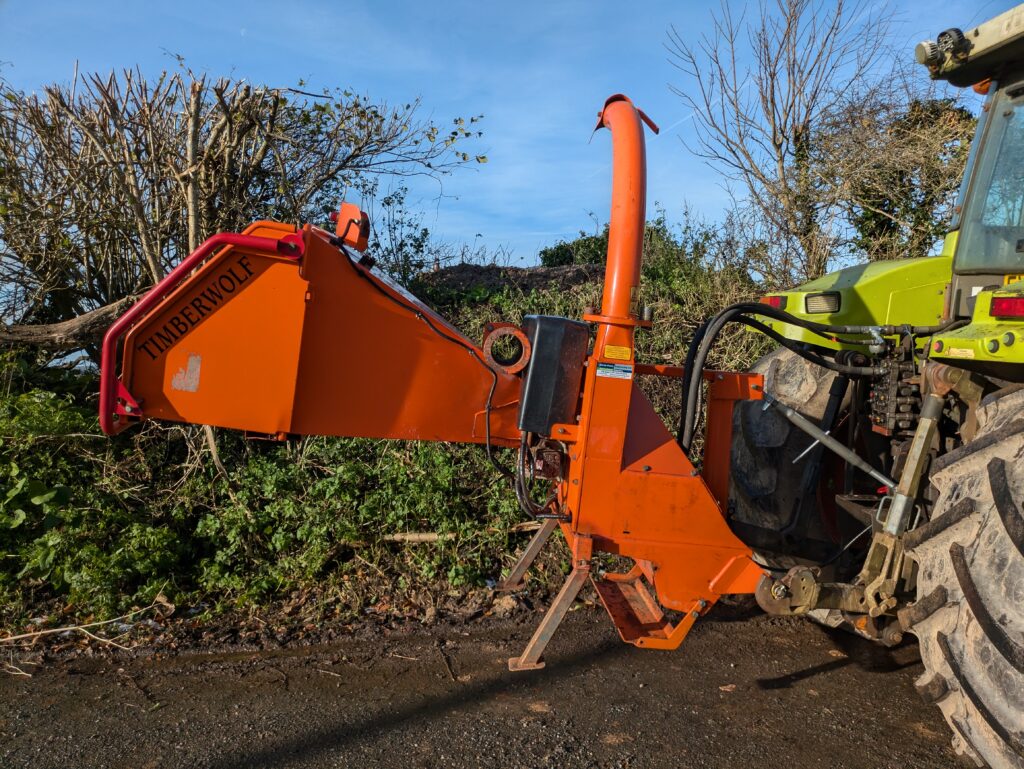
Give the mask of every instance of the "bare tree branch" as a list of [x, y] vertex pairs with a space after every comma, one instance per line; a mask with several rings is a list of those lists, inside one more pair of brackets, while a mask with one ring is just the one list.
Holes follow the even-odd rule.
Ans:
[[134, 297], [127, 297], [112, 304], [85, 313], [69, 320], [51, 324], [0, 326], [0, 343], [9, 344], [28, 345], [51, 351], [69, 352], [99, 343], [107, 329], [133, 301]]
[[718, 168], [744, 190], [747, 204], [754, 208], [771, 231], [777, 262], [773, 265], [782, 284], [823, 275], [838, 244], [835, 233], [828, 225], [833, 214], [829, 197], [811, 164], [813, 143], [818, 126], [840, 109], [849, 93], [874, 78], [876, 65], [884, 54], [891, 14], [888, 10], [877, 11], [863, 0], [762, 0], [754, 18], [736, 17], [724, 0], [711, 32], [692, 44], [674, 28], [669, 31], [669, 47], [673, 62], [688, 78], [690, 87], [673, 89], [693, 114], [697, 140], [692, 150]]
[[319, 221], [351, 184], [383, 175], [443, 175], [471, 160], [460, 144], [478, 135], [475, 119], [456, 118], [448, 129], [421, 117], [418, 101], [392, 106], [341, 89], [316, 95], [222, 79], [214, 82], [185, 69], [147, 80], [139, 70], [79, 76], [69, 85], [48, 85], [38, 96], [17, 91], [0, 80], [0, 324], [58, 324], [98, 308], [104, 308], [155, 283], [206, 237], [216, 231], [239, 230], [254, 220]]

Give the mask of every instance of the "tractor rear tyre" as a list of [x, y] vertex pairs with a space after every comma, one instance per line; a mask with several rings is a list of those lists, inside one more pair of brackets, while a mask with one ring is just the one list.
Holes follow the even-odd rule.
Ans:
[[[744, 401], [737, 403], [734, 414], [730, 488], [729, 521], [738, 537], [752, 547], [765, 564], [785, 569], [797, 562], [791, 555], [809, 541], [825, 543], [830, 540], [817, 508], [795, 528], [787, 526], [800, 496], [806, 460], [794, 462], [814, 441], [774, 409], [764, 410], [764, 402]], [[784, 348], [779, 348], [759, 360], [750, 370], [765, 376], [765, 391], [819, 425], [825, 412], [835, 374]]]
[[909, 533], [904, 540], [908, 553], [918, 563], [917, 602], [900, 612], [900, 623], [918, 636], [925, 672], [915, 685], [924, 698], [937, 704], [954, 733], [954, 749], [978, 765], [999, 769], [1024, 769], [1024, 508], [1024, 389], [1007, 389], [985, 398], [979, 413], [979, 428], [973, 441], [937, 460], [932, 467], [931, 482], [940, 493], [931, 520]]

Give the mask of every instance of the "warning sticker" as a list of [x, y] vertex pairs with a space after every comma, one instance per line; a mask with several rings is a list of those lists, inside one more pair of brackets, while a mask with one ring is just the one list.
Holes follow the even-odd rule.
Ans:
[[633, 371], [633, 366], [626, 364], [599, 362], [597, 366], [596, 376], [601, 377], [607, 377], [621, 379], [632, 379]]
[[604, 357], [616, 360], [622, 360], [626, 361], [631, 360], [632, 354], [631, 348], [627, 346], [621, 346], [605, 345], [604, 350]]

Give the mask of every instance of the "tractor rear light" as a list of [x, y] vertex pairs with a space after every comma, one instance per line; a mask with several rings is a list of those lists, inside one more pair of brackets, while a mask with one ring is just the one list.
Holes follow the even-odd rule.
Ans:
[[997, 296], [992, 299], [990, 310], [990, 314], [994, 317], [1005, 318], [1017, 318], [1024, 317], [1024, 296]]
[[834, 313], [839, 311], [840, 307], [840, 294], [837, 292], [825, 292], [827, 293], [812, 294], [807, 296], [805, 300], [805, 311], [809, 314]]
[[779, 295], [769, 295], [761, 298], [759, 302], [769, 306], [775, 309], [785, 310], [787, 303], [787, 297]]

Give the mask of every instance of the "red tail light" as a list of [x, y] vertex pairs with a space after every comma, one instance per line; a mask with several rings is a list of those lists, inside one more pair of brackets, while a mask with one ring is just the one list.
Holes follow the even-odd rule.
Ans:
[[1006, 318], [1019, 318], [1024, 317], [1024, 296], [998, 296], [993, 298], [991, 303], [990, 314], [995, 317]]
[[785, 310], [787, 303], [787, 297], [778, 295], [769, 295], [761, 298], [760, 302], [776, 309]]

